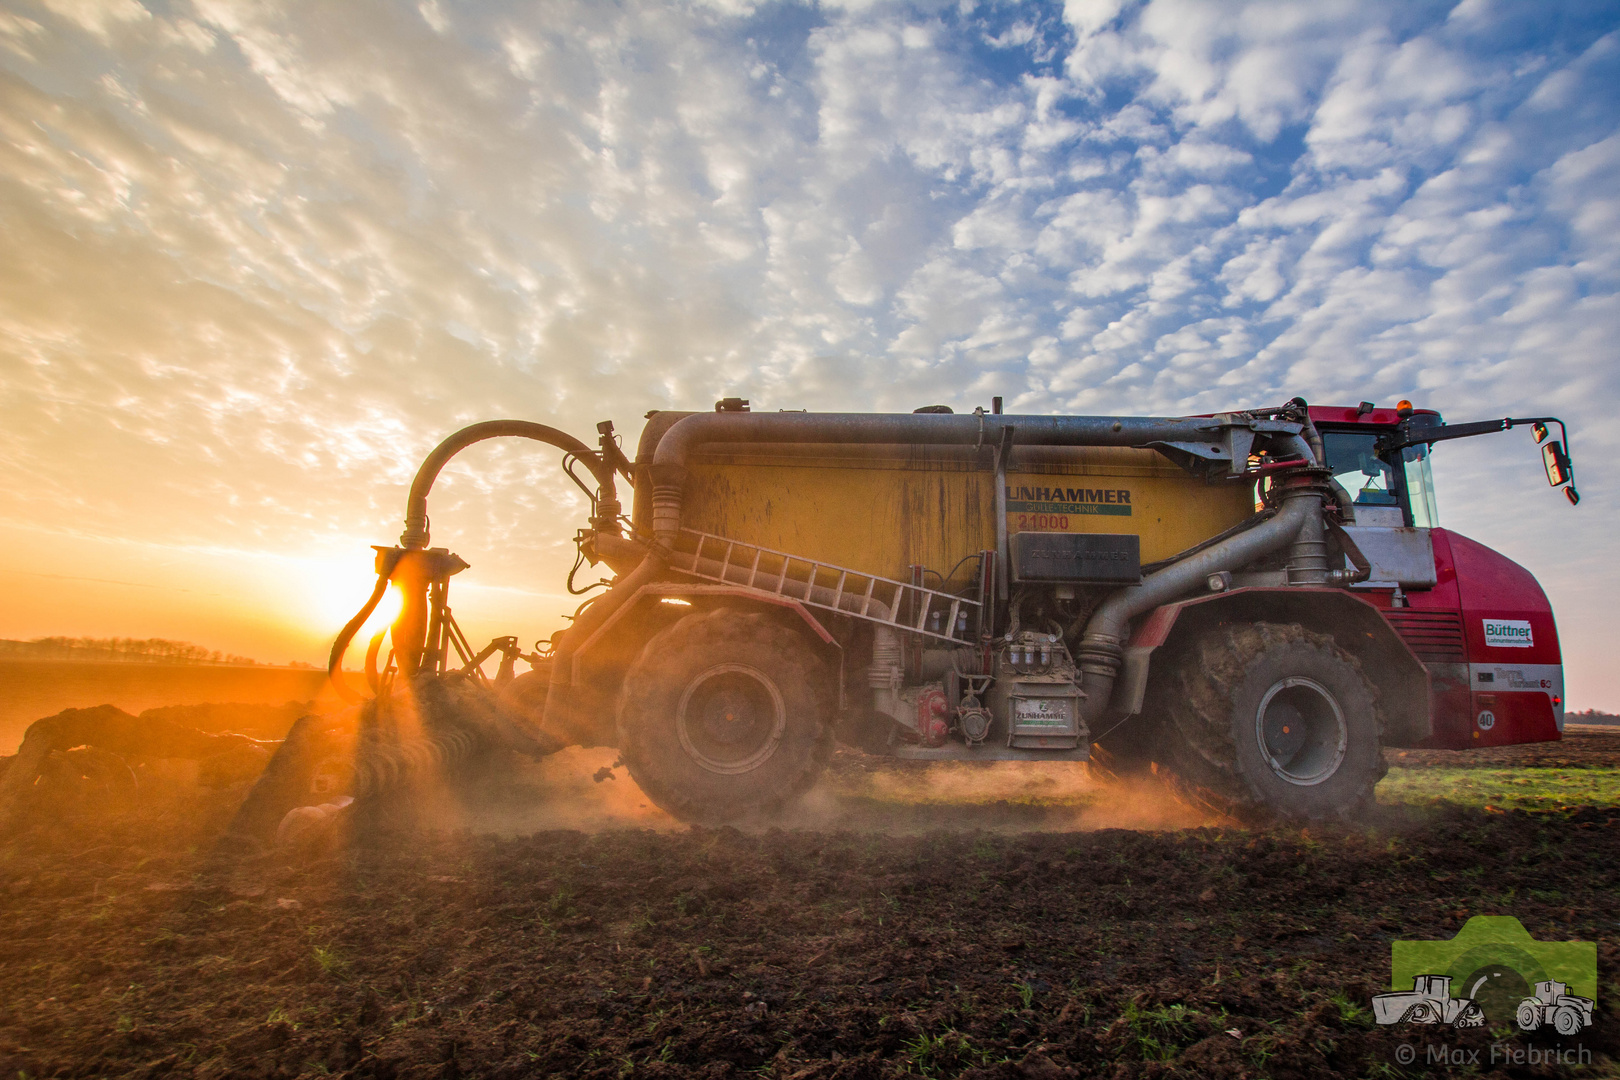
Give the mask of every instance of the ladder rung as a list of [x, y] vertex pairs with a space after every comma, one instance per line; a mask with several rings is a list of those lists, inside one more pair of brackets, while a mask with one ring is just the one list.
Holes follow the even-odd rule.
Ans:
[[[745, 569], [738, 553], [753, 552], [746, 566], [746, 586], [843, 614], [849, 614], [909, 633], [916, 633], [958, 644], [971, 644], [971, 640], [957, 636], [956, 625], [964, 610], [982, 611], [981, 603], [951, 594], [801, 557], [694, 530], [682, 530], [693, 546], [690, 569], [683, 572], [727, 584], [736, 584], [729, 571]], [[700, 569], [711, 543], [722, 545], [717, 574]], [[767, 555], [781, 561], [770, 585], [760, 584], [760, 569]], [[939, 609], [942, 614], [948, 601], [950, 623], [936, 631], [926, 629], [929, 616]], [[443, 651], [464, 646], [455, 630], [449, 630], [438, 647]], [[890, 590], [886, 616], [872, 615], [873, 604], [881, 603], [880, 584]], [[814, 599], [817, 588], [825, 588], [832, 593], [830, 602]], [[860, 604], [845, 611], [845, 600], [859, 595]], [[825, 575], [833, 578], [831, 586], [821, 584]], [[916, 604], [914, 620], [908, 604]]]

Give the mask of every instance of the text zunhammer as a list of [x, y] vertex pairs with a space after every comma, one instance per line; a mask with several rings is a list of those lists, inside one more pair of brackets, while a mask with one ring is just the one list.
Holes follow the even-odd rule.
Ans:
[[1111, 504], [1131, 504], [1131, 492], [1127, 489], [1103, 489], [1017, 486], [1007, 485], [1006, 496], [1008, 500], [1043, 502], [1090, 503]]

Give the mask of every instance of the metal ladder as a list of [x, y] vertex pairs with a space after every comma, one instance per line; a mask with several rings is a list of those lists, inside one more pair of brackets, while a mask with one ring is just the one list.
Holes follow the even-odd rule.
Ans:
[[[670, 568], [690, 576], [795, 600], [805, 605], [957, 645], [976, 645], [981, 604], [974, 600], [694, 530], [682, 528], [669, 561]], [[967, 617], [960, 632], [957, 625], [964, 613]], [[928, 625], [936, 614], [938, 630]]]

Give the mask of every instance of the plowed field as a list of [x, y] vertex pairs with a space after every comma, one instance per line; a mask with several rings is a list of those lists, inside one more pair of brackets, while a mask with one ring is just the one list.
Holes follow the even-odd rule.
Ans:
[[1441, 1074], [1430, 1045], [1482, 1052], [1476, 1075], [1583, 1075], [1558, 1065], [1490, 1066], [1491, 1046], [1552, 1048], [1556, 1040], [1487, 1029], [1395, 1031], [1371, 1023], [1369, 996], [1387, 988], [1391, 939], [1449, 937], [1473, 914], [1514, 914], [1539, 939], [1599, 942], [1600, 987], [1596, 1025], [1564, 1044], [1591, 1062], [1584, 1075], [1613, 1075], [1619, 1058], [1620, 810], [1597, 784], [1589, 806], [1547, 799], [1526, 810], [1477, 793], [1452, 802], [1421, 781], [1472, 764], [1532, 780], [1612, 778], [1620, 762], [1620, 731], [1573, 730], [1563, 744], [1467, 755], [1392, 755], [1392, 799], [1355, 827], [1247, 829], [1199, 818], [1152, 785], [1129, 790], [1093, 786], [1076, 767], [991, 771], [900, 768], [845, 754], [800, 816], [770, 829], [685, 829], [646, 805], [626, 776], [592, 784], [600, 760], [574, 751], [443, 811], [443, 828], [361, 828], [347, 845], [297, 859], [217, 843], [240, 791], [209, 794], [152, 780], [134, 805], [67, 805], [0, 841], [0, 1076], [717, 1077], [1355, 1077]]

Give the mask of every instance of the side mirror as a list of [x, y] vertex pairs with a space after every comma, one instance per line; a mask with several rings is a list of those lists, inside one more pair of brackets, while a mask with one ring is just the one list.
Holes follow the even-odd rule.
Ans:
[[1536, 444], [1540, 444], [1544, 442], [1548, 435], [1548, 429], [1545, 423], [1537, 422], [1531, 427]]
[[1571, 478], [1571, 466], [1569, 458], [1558, 439], [1544, 444], [1542, 448], [1545, 469], [1549, 484], [1556, 487], [1568, 483]]

